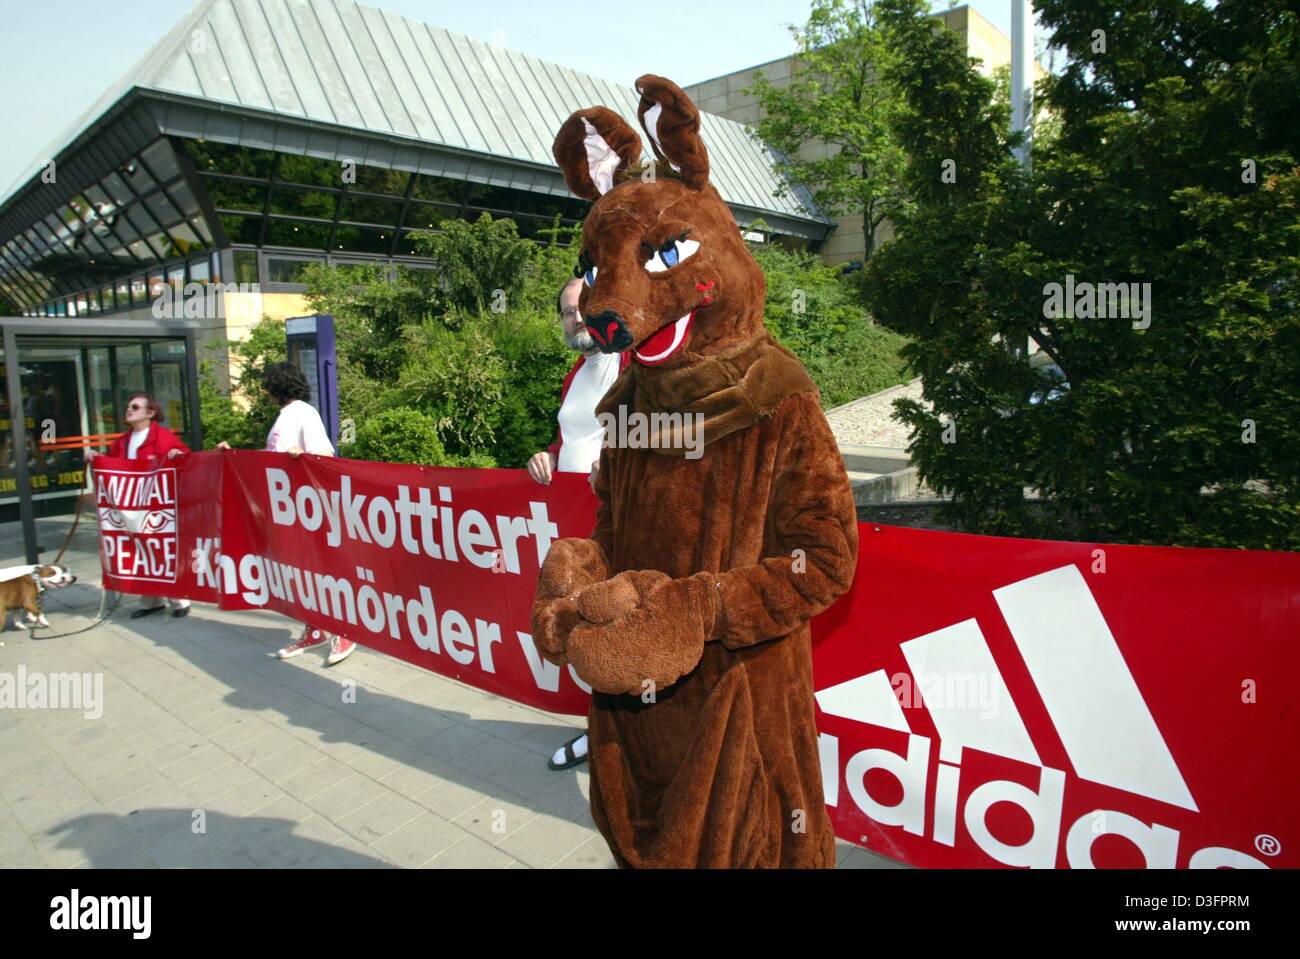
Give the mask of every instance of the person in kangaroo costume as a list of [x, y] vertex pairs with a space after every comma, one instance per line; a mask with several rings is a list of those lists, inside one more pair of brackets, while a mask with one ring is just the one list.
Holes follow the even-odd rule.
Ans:
[[[533, 639], [549, 662], [571, 665], [594, 690], [589, 716], [592, 817], [619, 864], [626, 867], [834, 867], [834, 837], [825, 807], [816, 733], [809, 620], [847, 590], [853, 577], [858, 546], [855, 506], [841, 456], [819, 404], [817, 389], [798, 359], [772, 339], [764, 327], [765, 281], [729, 209], [711, 183], [697, 108], [675, 83], [648, 74], [638, 79], [639, 117], [658, 162], [640, 169], [641, 138], [620, 116], [602, 105], [574, 112], [558, 131], [552, 151], [572, 193], [595, 202], [583, 225], [579, 270], [586, 280], [579, 307], [593, 336], [605, 352], [633, 351], [633, 361], [598, 405], [598, 413], [650, 425], [643, 442], [603, 449], [596, 481], [599, 508], [591, 539], [564, 538], [552, 544], [541, 570], [532, 616]], [[681, 434], [702, 421], [700, 436]]]

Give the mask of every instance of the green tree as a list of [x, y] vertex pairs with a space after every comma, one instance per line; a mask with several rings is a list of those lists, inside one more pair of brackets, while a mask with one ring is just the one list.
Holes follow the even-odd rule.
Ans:
[[216, 374], [216, 356], [204, 357], [199, 364], [200, 411], [205, 449], [214, 448], [218, 442], [227, 441], [232, 447], [261, 449], [280, 409], [261, 388], [262, 374], [270, 364], [286, 360], [287, 349], [283, 322], [265, 318], [252, 328], [247, 338], [240, 341], [214, 341], [207, 346], [210, 353], [227, 353], [232, 376], [231, 389], [228, 393], [220, 387]]
[[[955, 37], [932, 30], [920, 0], [880, 0], [880, 17], [899, 44], [890, 73], [907, 97], [894, 125], [908, 156], [903, 180], [916, 205], [897, 220], [898, 238], [882, 247], [863, 272], [863, 291], [873, 316], [912, 340], [904, 352], [921, 374], [929, 404], [901, 403], [899, 412], [914, 429], [913, 455], [929, 485], [955, 498], [946, 518], [976, 531], [1167, 544], [1300, 548], [1300, 228], [1300, 153], [1295, 126], [1300, 15], [1287, 0], [1225, 0], [1212, 6], [1190, 0], [1038, 0], [1039, 22], [1066, 59], [1062, 72], [1041, 83], [1039, 94], [1057, 124], [1053, 137], [1035, 142], [1030, 172], [1011, 161], [1004, 113], [993, 101], [991, 83], [972, 70]], [[1132, 285], [1150, 293], [1144, 318], [1089, 315], [1086, 304], [1057, 316], [1048, 297], [1069, 276], [1079, 283]], [[1025, 355], [1031, 341], [1053, 362], [1035, 369]], [[1026, 487], [1040, 490], [1044, 503], [1034, 510], [1023, 499]], [[955, 183], [939, 175], [948, 159], [956, 160]]]
[[815, 253], [792, 251], [775, 244], [759, 244], [750, 249], [766, 276], [765, 322], [774, 336], [801, 359], [819, 388], [822, 408], [829, 408], [906, 381], [913, 375], [900, 353], [907, 340], [903, 337], [874, 323], [865, 312], [853, 285], [835, 268], [824, 265]]
[[486, 211], [473, 223], [460, 220], [447, 220], [440, 231], [413, 234], [416, 248], [433, 260], [440, 277], [440, 303], [444, 308], [470, 313], [490, 311], [504, 312], [515, 298], [520, 297], [528, 278], [527, 267], [533, 257], [533, 244], [519, 237], [516, 223], [509, 218], [494, 219]]
[[872, 0], [815, 0], [808, 20], [803, 26], [790, 28], [800, 48], [788, 85], [776, 86], [761, 70], [755, 74], [752, 92], [765, 115], [755, 126], [755, 138], [779, 151], [776, 167], [791, 182], [806, 186], [819, 210], [832, 215], [862, 214], [867, 255], [874, 253], [876, 231], [897, 209], [904, 197], [899, 175], [905, 161], [894, 131], [893, 117], [902, 104], [901, 90], [891, 80], [889, 67], [895, 52], [893, 44]]
[[403, 360], [402, 330], [439, 315], [445, 308], [441, 300], [437, 272], [398, 267], [395, 279], [391, 279], [387, 264], [364, 264], [341, 266], [311, 264], [305, 272], [306, 298], [314, 312], [331, 314], [335, 318], [340, 367], [348, 367], [366, 380], [386, 382], [394, 377]]

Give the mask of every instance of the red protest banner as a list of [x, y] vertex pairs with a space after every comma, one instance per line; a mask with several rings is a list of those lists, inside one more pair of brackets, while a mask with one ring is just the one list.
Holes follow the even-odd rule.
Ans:
[[215, 548], [220, 523], [222, 467], [219, 452], [184, 455], [152, 470], [137, 461], [99, 456], [94, 459], [96, 510], [101, 537], [101, 556], [105, 588], [126, 592], [216, 602], [215, 583], [204, 583], [198, 575], [195, 557]]
[[[1297, 689], [1292, 680], [1300, 661], [1300, 555], [1279, 553], [1096, 545], [950, 534], [863, 524], [856, 580], [849, 593], [813, 622], [814, 670], [826, 800], [838, 836], [923, 867], [1300, 866]], [[540, 660], [528, 634], [530, 606], [541, 561], [554, 538], [589, 535], [595, 503], [583, 476], [560, 474], [549, 488], [535, 485], [523, 471], [442, 469], [250, 452], [193, 454], [149, 472], [122, 461], [97, 460], [105, 582], [110, 588], [219, 601], [224, 608], [270, 608], [511, 699], [557, 712], [586, 713], [588, 693], [578, 676]]]
[[375, 649], [509, 698], [557, 713], [586, 714], [590, 691], [571, 668], [561, 669], [540, 658], [530, 637], [530, 614], [537, 576], [550, 543], [561, 537], [590, 535], [596, 504], [584, 475], [558, 473], [550, 487], [536, 484], [522, 471], [422, 467], [259, 452], [228, 452], [224, 477], [220, 561], [221, 605], [227, 608], [269, 608], [350, 638]]
[[827, 803], [839, 835], [892, 857], [923, 867], [1294, 867], [1300, 865], [1299, 691], [1294, 680], [1300, 660], [1300, 554], [1098, 545], [951, 534], [863, 524], [855, 586], [814, 623], [814, 672]]

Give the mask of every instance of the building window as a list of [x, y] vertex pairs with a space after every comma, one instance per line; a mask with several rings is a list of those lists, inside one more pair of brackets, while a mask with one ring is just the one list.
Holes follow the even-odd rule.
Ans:
[[206, 187], [213, 206], [220, 211], [246, 211], [260, 213], [265, 206], [266, 188], [265, 184], [250, 184], [242, 182], [230, 182], [212, 177], [206, 181]]
[[270, 177], [273, 154], [268, 151], [255, 150], [209, 141], [199, 141], [186, 138], [179, 141], [199, 173], [218, 173], [264, 179]]
[[305, 284], [304, 274], [309, 263], [321, 261], [308, 259], [273, 257], [268, 256], [266, 260], [267, 282], [281, 284]]
[[339, 188], [343, 185], [343, 163], [311, 157], [288, 154], [279, 154], [276, 176], [277, 181], [316, 186]]
[[258, 282], [258, 256], [256, 252], [251, 250], [234, 250], [233, 254], [234, 280], [237, 284], [254, 284]]
[[463, 181], [422, 174], [417, 177], [411, 193], [412, 199], [452, 204], [458, 209], [464, 193], [465, 185]]
[[401, 211], [401, 202], [353, 194], [349, 194], [346, 198], [340, 216], [341, 220], [353, 222], [386, 226], [395, 226]]
[[218, 217], [231, 243], [256, 244], [259, 240], [261, 217], [234, 216], [222, 214]]
[[303, 220], [297, 221], [273, 219], [267, 224], [266, 245], [319, 250], [323, 250], [328, 243], [331, 224]]
[[392, 245], [393, 230], [372, 230], [360, 227], [341, 225], [337, 228], [333, 250], [364, 253], [386, 254]]
[[315, 189], [306, 189], [278, 183], [272, 195], [270, 209], [273, 214], [296, 217], [302, 217], [326, 220], [333, 220], [335, 216], [339, 191]]

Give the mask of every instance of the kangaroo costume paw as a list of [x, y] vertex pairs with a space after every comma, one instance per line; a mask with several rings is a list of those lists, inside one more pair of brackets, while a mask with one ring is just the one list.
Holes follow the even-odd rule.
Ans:
[[[578, 597], [577, 606], [584, 619], [569, 633], [568, 659], [582, 678], [600, 693], [639, 695], [668, 687], [697, 666], [716, 615], [716, 598], [712, 589], [698, 577], [674, 581], [655, 571], [631, 571], [589, 589]], [[589, 613], [601, 620], [593, 622], [587, 617]]]
[[579, 594], [576, 601], [577, 609], [583, 619], [595, 624], [609, 623], [630, 612], [644, 602], [656, 588], [671, 581], [670, 577], [661, 572], [653, 570], [624, 571], [613, 578], [588, 587]]
[[540, 573], [532, 613], [532, 633], [534, 641], [542, 655], [553, 662], [562, 665], [566, 662], [565, 654], [569, 633], [581, 620], [575, 600], [581, 591], [608, 578], [608, 566], [600, 547], [592, 540], [568, 538], [559, 540], [551, 545]]

